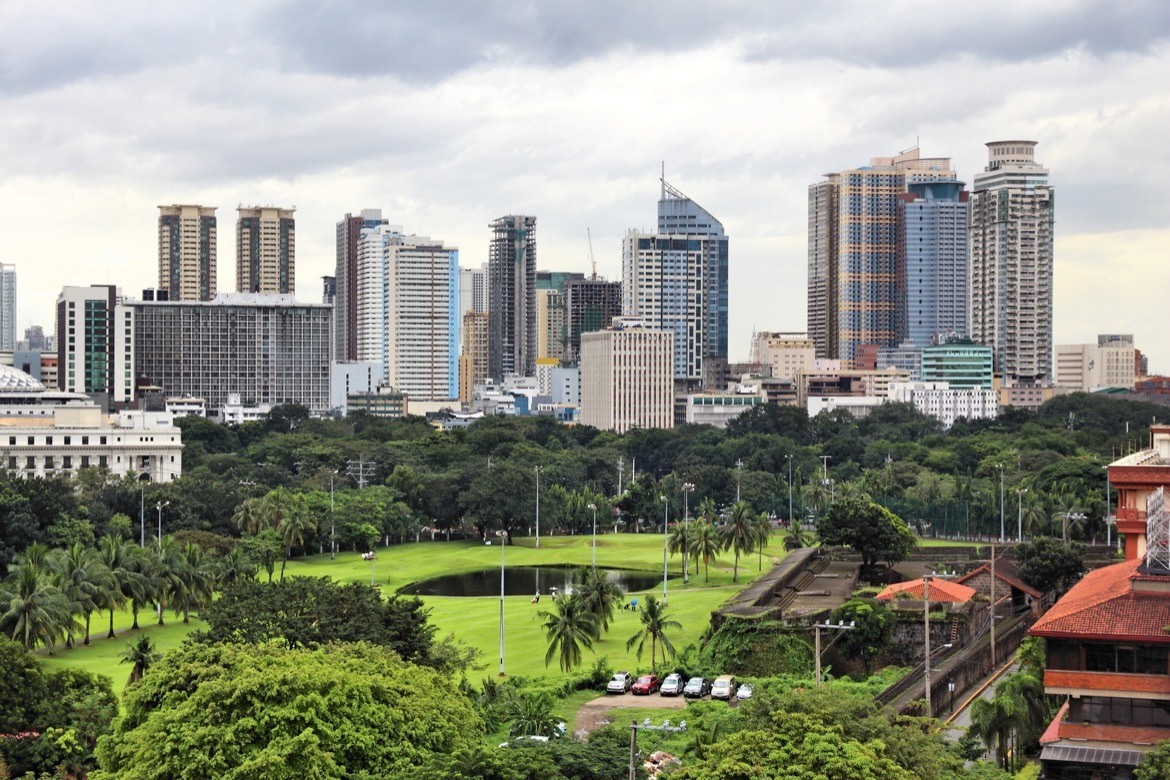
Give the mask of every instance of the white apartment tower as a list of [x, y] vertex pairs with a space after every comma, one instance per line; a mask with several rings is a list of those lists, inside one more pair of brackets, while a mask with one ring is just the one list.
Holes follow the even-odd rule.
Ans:
[[1053, 250], [1053, 191], [1048, 182], [1048, 170], [1034, 162], [1035, 141], [1000, 141], [988, 143], [990, 164], [976, 176], [970, 199], [970, 336], [975, 342], [993, 347], [995, 370], [1009, 386], [1045, 387], [1052, 384]]
[[57, 318], [58, 387], [62, 390], [107, 397], [111, 403], [124, 404], [134, 399], [135, 347], [135, 319], [133, 307], [125, 305], [120, 291], [114, 286], [96, 285], [88, 287], [64, 287], [57, 300]]
[[177, 301], [205, 301], [213, 299], [217, 293], [217, 227], [216, 208], [197, 205], [176, 205], [159, 205], [158, 236], [158, 289], [166, 292], [166, 298]]
[[426, 237], [404, 234], [396, 226], [380, 225], [363, 232], [358, 248], [357, 321], [357, 359], [381, 362], [389, 385], [413, 400], [447, 400], [458, 396], [459, 310], [459, 283], [458, 250]]
[[11, 352], [16, 349], [16, 269], [14, 265], [6, 264], [0, 264], [0, 351]]
[[623, 433], [633, 428], [673, 428], [674, 337], [672, 332], [653, 327], [633, 318], [617, 318], [609, 329], [582, 334], [580, 363], [581, 423], [601, 429]]
[[238, 208], [237, 235], [237, 278], [236, 291], [242, 293], [279, 294], [295, 294], [295, 208], [265, 207]]

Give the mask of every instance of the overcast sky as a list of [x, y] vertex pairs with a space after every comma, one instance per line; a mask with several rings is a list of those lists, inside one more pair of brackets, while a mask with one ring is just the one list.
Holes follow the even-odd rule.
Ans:
[[805, 329], [807, 186], [824, 175], [920, 144], [924, 156], [951, 156], [960, 178], [970, 183], [986, 162], [986, 141], [1031, 138], [1056, 190], [1055, 342], [1095, 341], [1097, 332], [1133, 333], [1155, 372], [1170, 372], [1170, 7], [1164, 0], [984, 2], [670, 2], [429, 0], [425, 2], [109, 2], [0, 0], [0, 259], [18, 272], [18, 329], [37, 322], [52, 332], [52, 307], [63, 284], [114, 283], [133, 296], [157, 284], [157, 205], [196, 202], [219, 207], [219, 289], [233, 290], [235, 207], [268, 204], [297, 207], [297, 294], [302, 300], [320, 300], [322, 275], [334, 273], [334, 224], [347, 212], [380, 207], [393, 224], [458, 245], [465, 268], [486, 261], [490, 220], [511, 212], [537, 215], [540, 268], [589, 271], [588, 227], [600, 274], [620, 279], [620, 239], [628, 228], [653, 229], [663, 161], [667, 180], [719, 218], [730, 236], [731, 356], [746, 359], [751, 331]]

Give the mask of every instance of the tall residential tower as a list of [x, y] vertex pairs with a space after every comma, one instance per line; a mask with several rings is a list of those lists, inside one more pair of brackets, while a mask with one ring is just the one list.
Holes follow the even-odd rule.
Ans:
[[1045, 387], [1052, 384], [1053, 316], [1053, 191], [1048, 182], [1048, 170], [1034, 161], [1035, 141], [1001, 141], [988, 143], [990, 164], [976, 176], [970, 200], [970, 336], [975, 342], [993, 347], [996, 372], [1008, 386]]
[[237, 244], [236, 291], [242, 293], [295, 294], [295, 208], [261, 207], [240, 207], [238, 211], [237, 232]]
[[348, 213], [336, 225], [336, 244], [335, 293], [333, 315], [333, 352], [335, 361], [346, 362], [357, 360], [357, 319], [358, 253], [362, 232], [388, 223], [379, 209], [363, 209], [357, 216]]
[[14, 265], [0, 264], [0, 351], [11, 352], [15, 350], [17, 345], [16, 336], [16, 318], [17, 286], [16, 269]]
[[967, 332], [968, 310], [968, 195], [962, 183], [952, 179], [909, 183], [898, 203], [898, 232], [896, 274], [897, 303], [896, 339], [899, 344], [909, 341], [922, 348], [938, 342], [940, 333], [950, 338], [965, 336]]
[[537, 344], [536, 275], [536, 216], [509, 215], [497, 219], [490, 224], [492, 235], [489, 252], [488, 306], [489, 316], [489, 376], [498, 381], [511, 374], [534, 377]]
[[217, 292], [217, 272], [216, 259], [217, 231], [216, 208], [197, 205], [160, 205], [158, 227], [158, 289], [165, 292], [169, 300], [196, 301], [212, 300]]

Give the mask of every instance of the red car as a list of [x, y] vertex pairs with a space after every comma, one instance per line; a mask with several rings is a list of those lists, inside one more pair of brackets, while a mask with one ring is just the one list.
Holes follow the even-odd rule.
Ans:
[[660, 686], [660, 681], [657, 675], [652, 674], [640, 676], [631, 689], [633, 694], [638, 695], [648, 695], [659, 690]]

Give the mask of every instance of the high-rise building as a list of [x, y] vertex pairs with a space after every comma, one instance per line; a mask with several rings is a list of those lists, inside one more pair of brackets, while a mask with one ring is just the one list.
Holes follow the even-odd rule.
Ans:
[[968, 195], [962, 183], [951, 179], [907, 183], [907, 192], [898, 198], [897, 280], [897, 339], [899, 343], [910, 341], [920, 348], [930, 345], [938, 334], [966, 336], [968, 320]]
[[217, 293], [217, 228], [216, 207], [177, 205], [159, 205], [158, 236], [158, 290], [165, 290], [170, 300], [211, 300]]
[[11, 352], [16, 349], [16, 326], [17, 282], [15, 265], [0, 264], [0, 351]]
[[461, 268], [459, 288], [460, 292], [460, 314], [461, 318], [469, 312], [477, 312], [486, 313], [488, 309], [488, 268], [485, 264], [477, 268]]
[[598, 331], [609, 326], [615, 317], [620, 316], [622, 311], [622, 286], [620, 282], [607, 282], [604, 278], [594, 277], [586, 279], [568, 279], [564, 285], [565, 337], [561, 358], [564, 365], [574, 365], [579, 363], [581, 334]]
[[459, 295], [458, 250], [426, 237], [404, 234], [395, 226], [382, 225], [363, 230], [358, 250], [356, 311], [358, 360], [379, 362], [384, 366], [385, 378], [394, 389], [417, 401], [451, 399], [458, 395], [459, 322], [458, 317]]
[[728, 319], [729, 297], [728, 290], [729, 240], [720, 221], [702, 207], [668, 183], [662, 178], [658, 208], [657, 232], [661, 236], [698, 236], [703, 238], [704, 264], [703, 278], [705, 282], [702, 303], [705, 335], [701, 342], [703, 350], [702, 356], [728, 357]]
[[237, 244], [236, 291], [242, 293], [279, 294], [295, 294], [295, 208], [261, 207], [240, 207], [238, 211], [237, 230]]
[[95, 397], [103, 397], [116, 404], [128, 403], [134, 399], [135, 355], [134, 310], [124, 304], [120, 290], [110, 284], [85, 287], [65, 286], [57, 300], [58, 386], [61, 390], [84, 393]]
[[1002, 375], [1005, 385], [1043, 387], [1052, 384], [1053, 230], [1053, 191], [1048, 182], [1048, 171], [1034, 161], [1035, 141], [1000, 141], [988, 143], [990, 164], [976, 176], [970, 199], [970, 336], [975, 342], [993, 347], [996, 373]]
[[489, 252], [488, 308], [489, 314], [489, 377], [499, 382], [509, 375], [534, 376], [537, 347], [536, 292], [536, 216], [509, 215], [497, 219], [490, 224], [492, 235]]
[[330, 308], [322, 304], [299, 304], [291, 295], [221, 294], [210, 302], [132, 301], [120, 307], [132, 313], [135, 370], [141, 382], [162, 388], [168, 396], [188, 395], [205, 399], [209, 411], [222, 410], [232, 395], [248, 406], [291, 404], [304, 405], [313, 415], [323, 415], [330, 409]]
[[488, 344], [489, 316], [487, 312], [468, 311], [462, 318], [462, 347], [459, 363], [459, 398], [462, 404], [470, 404], [475, 386], [482, 383], [488, 377]]
[[870, 165], [826, 175], [825, 181], [810, 186], [808, 226], [808, 326], [818, 358], [839, 359], [853, 367], [862, 346], [867, 344], [865, 355], [873, 354], [876, 348], [897, 346], [898, 264], [898, 203], [908, 184], [936, 180], [954, 180], [949, 158], [922, 158], [917, 147], [891, 157], [871, 158]]
[[623, 317], [614, 321], [611, 328], [584, 334], [581, 340], [580, 386], [581, 398], [581, 423], [602, 429], [623, 433], [633, 428], [672, 428], [674, 421], [674, 359], [673, 334], [669, 331], [651, 327], [636, 319]]
[[538, 271], [536, 276], [537, 334], [537, 359], [548, 358], [560, 361], [563, 356], [566, 325], [564, 287], [569, 281], [584, 280], [584, 274], [577, 272], [562, 272]]
[[388, 220], [383, 219], [380, 209], [363, 209], [357, 216], [347, 213], [343, 219], [336, 224], [336, 249], [334, 317], [334, 350], [335, 360], [343, 362], [357, 360], [357, 293], [358, 273], [357, 269], [358, 251], [362, 231], [388, 224]]
[[1073, 344], [1055, 345], [1055, 384], [1060, 387], [1076, 391], [1088, 392], [1102, 388], [1133, 388], [1137, 378], [1135, 372], [1135, 350], [1133, 336], [1128, 334], [1100, 334], [1096, 344]]
[[808, 333], [760, 332], [755, 334], [752, 349], [753, 361], [771, 366], [771, 376], [779, 378], [794, 378], [803, 371], [812, 368], [816, 361], [814, 341]]

